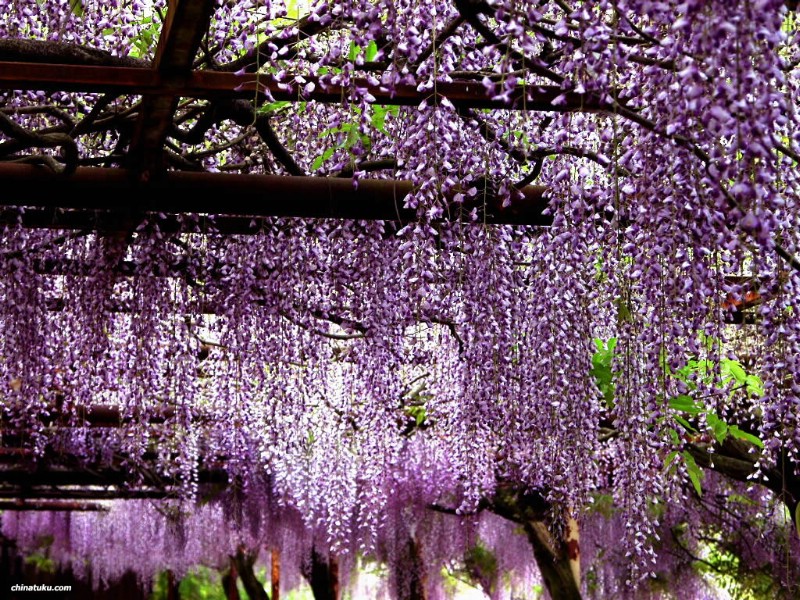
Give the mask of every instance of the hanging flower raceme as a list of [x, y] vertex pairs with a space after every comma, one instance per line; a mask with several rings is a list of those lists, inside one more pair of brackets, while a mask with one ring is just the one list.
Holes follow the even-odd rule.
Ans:
[[[742, 483], [762, 484], [796, 508], [800, 458], [800, 317], [797, 23], [779, 0], [719, 3], [586, 0], [578, 2], [355, 0], [340, 3], [216, 2], [199, 67], [254, 77], [264, 97], [181, 101], [165, 152], [168, 168], [348, 178], [355, 189], [369, 178], [402, 180], [395, 221], [261, 217], [228, 233], [223, 198], [219, 215], [149, 215], [124, 233], [27, 228], [25, 207], [4, 214], [0, 242], [0, 378], [4, 444], [36, 466], [95, 471], [115, 480], [117, 491], [170, 496], [165, 515], [146, 503], [70, 523], [74, 555], [129, 541], [113, 537], [114, 526], [128, 532], [138, 520], [165, 546], [163, 558], [134, 547], [143, 577], [153, 577], [159, 561], [181, 574], [202, 557], [218, 565], [237, 543], [270, 544], [291, 553], [299, 574], [314, 556], [340, 559], [343, 573], [364, 553], [391, 565], [390, 589], [401, 596], [424, 579], [400, 576], [404, 564], [473, 564], [489, 544], [500, 566], [530, 577], [496, 514], [508, 489], [542, 504], [517, 524], [546, 523], [556, 542], [566, 541], [567, 522], [622, 540], [613, 583], [602, 569], [587, 567], [609, 594], [657, 577], [660, 552], [700, 552], [699, 537], [665, 538], [696, 522], [709, 495], [745, 493], [764, 511], [771, 505]], [[138, 97], [2, 92], [0, 158], [64, 167], [67, 153], [32, 143], [56, 130], [73, 140], [78, 165], [121, 165]], [[90, 59], [118, 66], [150, 67], [163, 3], [45, 3], [0, 1], [2, 36], [95, 47]], [[513, 223], [531, 184], [544, 186], [550, 228]], [[63, 519], [2, 516], [6, 532], [30, 542], [33, 527], [65, 528]], [[129, 565], [112, 552], [94, 576], [110, 580]], [[726, 472], [713, 458], [735, 450], [740, 471]], [[194, 504], [220, 492], [226, 486], [228, 507]], [[667, 504], [688, 498], [699, 503], [696, 511], [672, 510]], [[753, 353], [756, 372], [744, 372], [744, 340]], [[737, 481], [702, 479], [703, 468]], [[200, 530], [206, 517], [216, 524], [210, 539]], [[730, 523], [719, 521], [724, 541], [735, 534]], [[267, 98], [271, 88], [290, 100]], [[597, 517], [604, 501], [614, 510]], [[436, 543], [446, 533], [454, 545]]]

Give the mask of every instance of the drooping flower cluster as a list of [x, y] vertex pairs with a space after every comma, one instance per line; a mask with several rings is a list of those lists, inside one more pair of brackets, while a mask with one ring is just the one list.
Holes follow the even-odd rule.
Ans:
[[[501, 482], [543, 494], [554, 517], [582, 513], [599, 490], [608, 491], [622, 511], [617, 522], [636, 578], [652, 571], [664, 518], [652, 503], [696, 487], [690, 449], [723, 442], [732, 425], [752, 442], [753, 464], [766, 470], [781, 461], [789, 477], [800, 477], [800, 315], [797, 25], [781, 1], [715, 3], [584, 0], [569, 10], [564, 2], [352, 2], [303, 6], [293, 2], [220, 2], [209, 30], [202, 68], [250, 73], [295, 89], [297, 102], [191, 100], [183, 104], [170, 139], [169, 168], [271, 173], [407, 179], [415, 189], [397, 204], [417, 211], [409, 223], [270, 218], [254, 220], [248, 235], [227, 235], [217, 215], [183, 215], [177, 228], [163, 215], [151, 214], [127, 235], [25, 227], [25, 198], [8, 198], [0, 245], [0, 351], [4, 444], [28, 452], [42, 464], [61, 461], [128, 473], [130, 486], [164, 487], [192, 501], [215, 469], [254, 498], [264, 483], [316, 544], [341, 556], [378, 551], [394, 531], [413, 536], [405, 511], [432, 504], [465, 514], [489, 506]], [[1, 3], [0, 34], [84, 45], [110, 52], [104, 60], [145, 66], [152, 57], [163, 3], [43, 3], [32, 1]], [[118, 145], [138, 108], [134, 97], [4, 92], [2, 113], [28, 130], [72, 132], [81, 165], [122, 165]], [[752, 294], [760, 302], [750, 326], [764, 385], [740, 390], [725, 370], [732, 308]], [[517, 192], [531, 181], [547, 186], [553, 227], [487, 225], [487, 213], [519, 202]], [[517, 106], [491, 110], [471, 107], [439, 93], [439, 85], [464, 80], [496, 102], [529, 93]], [[592, 361], [596, 338], [615, 341], [612, 388], [598, 389]], [[369, 89], [392, 92], [410, 84], [422, 95], [419, 106], [377, 104]], [[558, 86], [560, 92], [545, 115], [524, 110], [542, 86]], [[14, 130], [5, 127], [2, 160], [43, 160], [14, 145]], [[342, 85], [342, 105], [314, 102], [315, 90]], [[89, 427], [90, 408], [103, 406], [114, 415], [103, 427]], [[405, 538], [386, 553], [390, 562], [407, 550]], [[187, 554], [180, 570], [201, 557]]]

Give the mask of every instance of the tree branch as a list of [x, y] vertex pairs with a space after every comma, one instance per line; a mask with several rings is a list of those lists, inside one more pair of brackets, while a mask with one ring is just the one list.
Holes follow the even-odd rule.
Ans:
[[257, 115], [255, 123], [255, 127], [262, 139], [274, 156], [284, 167], [291, 175], [298, 176], [305, 175], [305, 171], [296, 163], [288, 151], [278, 138], [274, 130], [270, 124], [270, 117], [267, 115]]
[[29, 39], [7, 38], [0, 40], [0, 61], [102, 66], [145, 67], [151, 67], [151, 61], [141, 59], [115, 56], [109, 52], [74, 44], [51, 40], [46, 41]]
[[[317, 13], [310, 13], [277, 34], [266, 40], [241, 57], [218, 67], [219, 70], [228, 71], [239, 71], [254, 72], [259, 62], [258, 58], [262, 55], [271, 55], [273, 51], [277, 51], [282, 48], [294, 46], [306, 39], [325, 31], [333, 29], [336, 22], [330, 19], [325, 25]], [[293, 53], [291, 51], [280, 56], [284, 60], [291, 58]], [[292, 26], [296, 29], [293, 35], [285, 34]], [[339, 24], [335, 27], [342, 27], [345, 25]]]
[[33, 147], [44, 148], [61, 148], [61, 152], [64, 163], [63, 167], [42, 157], [41, 159], [58, 172], [70, 174], [77, 168], [78, 158], [78, 149], [76, 143], [68, 134], [60, 133], [49, 133], [43, 134], [30, 131], [18, 125], [3, 112], [0, 112], [0, 131], [13, 139], [0, 144], [0, 155], [10, 154]]

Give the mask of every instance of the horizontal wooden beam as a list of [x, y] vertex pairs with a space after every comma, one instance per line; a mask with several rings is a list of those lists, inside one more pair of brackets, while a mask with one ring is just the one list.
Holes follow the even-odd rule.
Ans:
[[107, 512], [110, 507], [99, 504], [90, 502], [81, 502], [49, 500], [43, 501], [16, 499], [18, 500], [6, 501], [0, 500], [0, 511], [36, 511], [59, 512]]
[[[170, 171], [162, 178], [147, 182], [135, 182], [126, 170], [101, 168], [80, 168], [67, 177], [40, 166], [0, 162], [0, 183], [3, 189], [3, 205], [39, 208], [111, 212], [131, 219], [145, 212], [158, 212], [168, 214], [200, 214], [255, 217], [299, 217], [413, 222], [418, 220], [415, 209], [404, 208], [404, 200], [413, 190], [412, 182], [403, 180], [361, 179], [356, 186], [353, 180], [345, 178], [184, 172]], [[450, 220], [470, 221], [469, 212], [478, 208], [478, 222], [490, 224], [550, 225], [553, 217], [543, 214], [548, 205], [545, 187], [527, 186], [521, 190], [523, 197], [505, 208], [499, 197], [481, 193], [459, 205], [451, 205]]]
[[168, 490], [152, 487], [144, 487], [88, 486], [78, 487], [69, 485], [61, 487], [44, 486], [40, 487], [20, 486], [0, 486], [0, 498], [9, 499], [38, 500], [82, 500], [87, 501], [129, 499], [160, 499], [172, 495]]
[[[133, 422], [142, 422], [141, 417], [127, 416], [116, 407], [107, 405], [76, 406], [72, 412], [63, 412], [56, 408], [49, 409], [46, 414], [40, 417], [40, 421], [48, 426], [120, 428]], [[176, 418], [177, 414], [174, 408], [165, 407], [148, 414], [146, 419], [148, 424], [162, 424]], [[24, 448], [4, 447], [0, 453], [0, 462], [5, 462], [17, 460], [21, 457], [28, 456], [29, 450]], [[9, 426], [7, 416], [0, 417], [1, 431], [7, 435], [15, 430]], [[211, 420], [201, 415], [192, 418], [196, 422]]]
[[[100, 231], [106, 232], [129, 231], [130, 219], [124, 215], [117, 212], [73, 209], [37, 208], [27, 208], [21, 216], [16, 209], [0, 206], [0, 225], [21, 224], [24, 228], [39, 229]], [[163, 218], [159, 218], [159, 228], [162, 233], [211, 233], [225, 235], [256, 235], [269, 226], [265, 217], [242, 217], [218, 216], [213, 219], [202, 220], [198, 223], [189, 223], [180, 219], [178, 215], [167, 215]]]
[[371, 84], [365, 79], [354, 79], [350, 85], [324, 85], [315, 77], [305, 76], [302, 83], [284, 83], [266, 75], [242, 74], [197, 69], [187, 76], [177, 77], [152, 69], [131, 67], [69, 65], [20, 62], [2, 62], [0, 66], [0, 89], [106, 93], [204, 98], [240, 98], [251, 99], [258, 94], [263, 98], [290, 101], [313, 101], [334, 104], [348, 104], [354, 93], [372, 97], [377, 104], [405, 106], [419, 106], [424, 100], [432, 104], [443, 97], [459, 108], [498, 109], [563, 112], [605, 110], [591, 96], [564, 91], [558, 86], [519, 86], [506, 97], [490, 95], [479, 81], [438, 81], [435, 89], [419, 89], [417, 85], [399, 84], [390, 89], [380, 84]]
[[[73, 414], [61, 414], [57, 411], [52, 411], [44, 421], [48, 425], [66, 422], [72, 418], [76, 419], [78, 423], [96, 427], [120, 427], [136, 420], [135, 417], [123, 416], [118, 408], [106, 405], [93, 405], [88, 407], [78, 407]], [[148, 416], [148, 424], [160, 424], [175, 418], [176, 412], [173, 408], [165, 407]]]
[[[22, 488], [75, 486], [82, 487], [96, 486], [101, 487], [120, 486], [124, 489], [129, 484], [134, 483], [135, 477], [129, 472], [119, 469], [108, 469], [98, 468], [94, 470], [75, 468], [68, 469], [62, 468], [41, 468], [31, 469], [21, 465], [4, 465], [0, 470], [0, 489], [12, 486]], [[198, 484], [209, 484], [228, 485], [228, 473], [223, 469], [201, 469], [198, 474]], [[177, 481], [166, 479], [158, 485], [168, 486], [179, 485]]]

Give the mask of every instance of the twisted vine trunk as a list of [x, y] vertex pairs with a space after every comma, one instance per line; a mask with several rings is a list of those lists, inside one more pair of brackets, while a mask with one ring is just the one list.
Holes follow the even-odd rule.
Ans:
[[171, 570], [167, 570], [167, 600], [180, 600], [180, 594], [179, 590], [180, 580], [176, 579], [174, 572]]
[[254, 570], [254, 566], [257, 556], [257, 551], [253, 553], [248, 553], [241, 547], [233, 558], [240, 579], [247, 594], [251, 600], [270, 600], [269, 596], [261, 583], [256, 576]]
[[225, 571], [222, 575], [222, 587], [225, 591], [225, 596], [226, 600], [242, 600], [239, 596], [239, 588], [236, 587], [236, 579], [238, 576], [236, 573], [236, 568], [231, 563], [231, 568]]
[[422, 555], [422, 549], [419, 542], [411, 535], [409, 535], [407, 544], [403, 551], [404, 555], [401, 562], [406, 565], [406, 572], [400, 575], [398, 585], [398, 594], [399, 600], [428, 600], [425, 582], [426, 582], [426, 573], [425, 564]]
[[543, 578], [545, 586], [552, 600], [581, 600], [579, 532], [577, 521], [570, 516], [567, 517], [565, 530], [563, 538], [555, 538], [548, 527], [548, 516], [551, 506], [544, 496], [536, 491], [519, 489], [504, 482], [498, 486], [495, 497], [487, 504], [493, 512], [522, 526], [533, 550], [535, 559]]
[[221, 578], [222, 584], [225, 594], [226, 600], [240, 600], [238, 589], [236, 583], [238, 576], [235, 565], [234, 560], [231, 558], [230, 568], [223, 573]]
[[[545, 523], [541, 521], [532, 521], [523, 525], [530, 544], [533, 549], [535, 559], [544, 580], [545, 586], [552, 600], [581, 600], [577, 547], [569, 537], [565, 540], [555, 540]], [[576, 565], [578, 569], [576, 578]]]
[[339, 600], [339, 585], [338, 564], [334, 556], [327, 558], [315, 550], [312, 550], [310, 557], [304, 563], [301, 570], [303, 575], [310, 585], [315, 600]]

